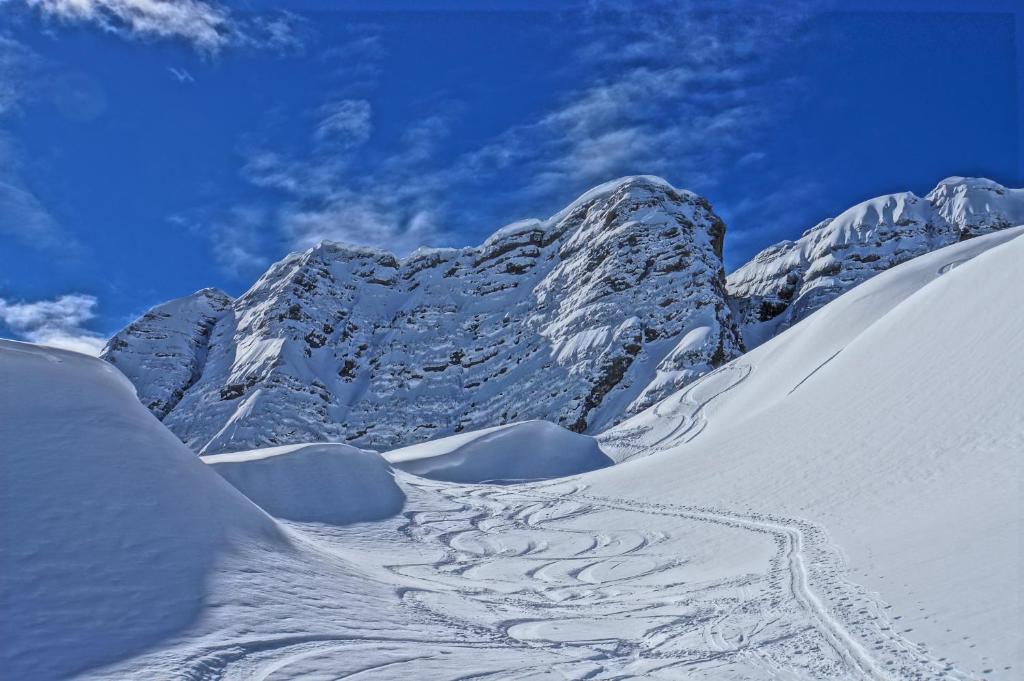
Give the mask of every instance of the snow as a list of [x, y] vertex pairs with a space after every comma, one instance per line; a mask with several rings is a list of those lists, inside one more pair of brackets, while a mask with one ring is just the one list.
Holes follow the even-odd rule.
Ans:
[[0, 556], [0, 670], [10, 679], [66, 678], [75, 672], [138, 653], [191, 625], [201, 615], [206, 581], [218, 561], [248, 545], [261, 544], [284, 550], [286, 543], [273, 521], [206, 467], [136, 400], [132, 385], [110, 364], [81, 354], [0, 340], [0, 516], [3, 520]]
[[862, 202], [806, 231], [799, 240], [782, 242], [769, 247], [728, 276], [727, 285], [747, 349], [753, 348], [795, 324], [840, 295], [891, 267], [947, 245], [1024, 223], [1024, 189], [1008, 189], [988, 179], [952, 177], [943, 181], [922, 199], [909, 192], [885, 195]]
[[392, 469], [378, 453], [344, 445], [330, 443], [281, 446], [243, 452], [205, 456], [203, 460], [246, 496], [273, 516], [289, 520], [340, 524], [381, 519], [397, 514], [402, 510], [405, 496], [395, 481]]
[[568, 476], [611, 465], [612, 461], [605, 455], [592, 437], [577, 434], [543, 421], [527, 421], [453, 436], [388, 452], [383, 456], [397, 468], [413, 474], [437, 480], [470, 483], [526, 481]]
[[708, 330], [708, 342], [674, 358], [670, 370], [683, 382], [738, 354], [740, 346], [722, 284], [721, 239], [725, 228], [705, 200], [651, 176], [635, 176], [600, 185], [548, 220], [525, 220], [498, 231], [478, 247], [418, 251], [402, 261], [383, 251], [327, 242], [279, 261], [219, 315], [170, 314], [161, 308], [116, 335], [104, 357], [126, 370], [147, 406], [190, 447], [205, 454], [303, 442], [332, 441], [383, 450], [485, 427], [542, 418], [579, 432], [595, 433], [618, 420], [653, 379], [673, 340], [692, 330], [696, 317]]
[[[622, 494], [652, 503], [677, 500], [809, 520], [823, 529], [847, 567], [837, 575], [884, 602], [903, 640], [882, 644], [881, 659], [895, 658], [897, 649], [918, 646], [974, 678], [1016, 679], [1024, 663], [1019, 634], [1024, 628], [1024, 615], [1019, 604], [1020, 537], [1024, 535], [1019, 452], [1024, 451], [1024, 397], [1019, 388], [1023, 367], [1016, 348], [1024, 328], [1018, 293], [1024, 289], [1024, 228], [1015, 228], [948, 247], [897, 267], [854, 289], [780, 336], [607, 434], [601, 444], [617, 458], [651, 455], [626, 465], [599, 472], [590, 480], [595, 493]], [[853, 637], [869, 643], [879, 626], [862, 627], [841, 603], [825, 599], [833, 613], [846, 614]], [[820, 589], [842, 592], [830, 575]]]
[[[0, 668], [13, 678], [184, 679], [631, 679], [822, 679], [1014, 681], [1024, 668], [1020, 595], [1024, 429], [1021, 292], [1024, 288], [1024, 226], [983, 234], [877, 272], [764, 344], [692, 382], [594, 439], [539, 421], [516, 422], [378, 454], [338, 444], [302, 444], [196, 458], [134, 398], [129, 383], [110, 365], [72, 353], [0, 341], [0, 509], [4, 523], [0, 556]], [[659, 390], [670, 390], [681, 367], [661, 362], [703, 347], [713, 318], [707, 306], [673, 334], [650, 341], [640, 377], [658, 369]], [[261, 419], [262, 384], [240, 398], [238, 419]], [[528, 394], [541, 405], [551, 387], [537, 362]], [[345, 261], [336, 274], [373, 275], [387, 264]], [[313, 373], [297, 375], [287, 390], [316, 390]], [[410, 349], [393, 345], [382, 357], [397, 363]], [[213, 331], [209, 343], [234, 348], [228, 333]], [[286, 430], [302, 415], [270, 413]], [[375, 415], [398, 420], [382, 398]], [[268, 342], [251, 345], [257, 366]], [[324, 403], [318, 392], [308, 393], [310, 410]]]
[[[197, 379], [202, 372], [207, 356], [210, 332], [216, 323], [229, 312], [232, 300], [226, 293], [217, 289], [202, 289], [194, 294], [158, 305], [138, 319], [109, 341], [100, 356], [113, 364], [136, 385], [139, 400], [159, 418], [164, 418], [177, 404], [184, 393]], [[154, 345], [160, 350], [152, 352]]]

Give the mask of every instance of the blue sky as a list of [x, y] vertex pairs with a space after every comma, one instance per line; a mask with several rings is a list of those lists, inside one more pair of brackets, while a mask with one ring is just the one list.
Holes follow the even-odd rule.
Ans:
[[102, 339], [154, 304], [211, 285], [239, 295], [272, 261], [324, 238], [378, 245], [404, 255], [419, 245], [470, 245], [512, 220], [551, 214], [590, 186], [625, 174], [652, 173], [705, 195], [728, 223], [726, 266], [733, 269], [759, 250], [875, 194], [909, 189], [922, 195], [948, 175], [985, 175], [1012, 187], [1024, 184], [1021, 146], [1024, 15], [1013, 1], [704, 2], [483, 0], [255, 1], [231, 4], [206, 0], [0, 0], [0, 335], [95, 349]]

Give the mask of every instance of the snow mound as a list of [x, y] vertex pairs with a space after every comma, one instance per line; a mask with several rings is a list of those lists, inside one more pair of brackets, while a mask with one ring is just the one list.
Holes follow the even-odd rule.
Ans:
[[406, 497], [394, 480], [393, 470], [378, 453], [341, 444], [320, 443], [282, 446], [235, 453], [205, 456], [203, 460], [251, 500], [273, 516], [289, 520], [338, 524], [382, 519], [400, 513]]
[[423, 477], [452, 482], [507, 482], [546, 479], [573, 475], [605, 467], [614, 463], [602, 451], [594, 438], [572, 432], [546, 421], [527, 421], [462, 434], [386, 452], [383, 456], [398, 469]]
[[6, 679], [60, 679], [135, 654], [185, 628], [200, 614], [208, 576], [225, 553], [252, 544], [286, 544], [274, 522], [207, 467], [137, 401], [132, 385], [111, 364], [76, 353], [0, 340], [0, 625], [0, 666]]

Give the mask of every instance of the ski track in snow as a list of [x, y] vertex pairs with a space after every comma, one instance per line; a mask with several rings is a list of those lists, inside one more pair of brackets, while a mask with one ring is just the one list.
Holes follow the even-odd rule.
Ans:
[[619, 457], [619, 462], [627, 461], [641, 454], [648, 455], [657, 451], [662, 451], [691, 441], [702, 433], [707, 424], [705, 411], [709, 404], [744, 381], [752, 370], [750, 365], [735, 363], [717, 369], [696, 381], [673, 397], [666, 399], [653, 407], [653, 414], [658, 417], [659, 432], [665, 424], [671, 424], [667, 432], [651, 438], [637, 436], [646, 434], [643, 430], [625, 429], [600, 438], [614, 448], [621, 448], [629, 453]]
[[[841, 560], [820, 529], [802, 520], [588, 495], [583, 487], [564, 482], [514, 486], [461, 485], [406, 478], [415, 497], [392, 539], [405, 546], [400, 563], [382, 560], [378, 567], [394, 581], [397, 604], [424, 633], [423, 637], [357, 637], [344, 633], [238, 642], [192, 660], [190, 679], [255, 679], [316, 678], [349, 679], [388, 678], [475, 679], [506, 678], [613, 679], [637, 678], [947, 680], [964, 681], [971, 678], [899, 635], [884, 604], [845, 579]], [[686, 546], [695, 533], [752, 533], [775, 545], [766, 572], [744, 572], [691, 566]], [[325, 547], [346, 542], [355, 528], [296, 525]], [[623, 514], [636, 522], [623, 529]]]

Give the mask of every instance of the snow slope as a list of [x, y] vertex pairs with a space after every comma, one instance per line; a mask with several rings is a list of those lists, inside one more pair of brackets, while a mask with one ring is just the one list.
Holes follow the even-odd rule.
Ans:
[[251, 500], [275, 517], [299, 521], [335, 523], [339, 524], [380, 519], [399, 514], [406, 498], [394, 480], [394, 473], [380, 454], [340, 444], [308, 444], [283, 446], [243, 452], [205, 456], [203, 460]]
[[224, 556], [247, 545], [286, 546], [274, 522], [210, 470], [139, 403], [129, 382], [109, 364], [80, 354], [0, 340], [0, 619], [0, 669], [5, 679], [66, 679], [70, 674], [135, 653], [189, 626], [200, 616], [208, 576]]
[[397, 468], [416, 475], [437, 480], [468, 483], [525, 481], [569, 476], [612, 465], [612, 460], [603, 453], [594, 438], [574, 433], [544, 421], [528, 421], [448, 437], [388, 452], [383, 456]]
[[[1024, 366], [1018, 348], [1024, 329], [1020, 293], [1024, 288], [1024, 228], [1015, 228], [951, 246], [903, 264], [850, 291], [793, 328], [602, 437], [602, 446], [618, 459], [642, 458], [591, 476], [594, 494], [627, 495], [646, 504], [677, 501], [813, 521], [848, 565], [847, 577], [889, 604], [901, 636], [967, 673], [965, 678], [1014, 679], [1024, 670], [1020, 633], [1024, 628], [1020, 581], [1024, 511], [1021, 501], [1024, 442]], [[859, 633], [851, 617], [853, 636], [870, 652], [874, 634], [869, 626]], [[908, 644], [885, 643], [883, 661]], [[833, 613], [844, 612], [840, 603], [831, 603]]]

